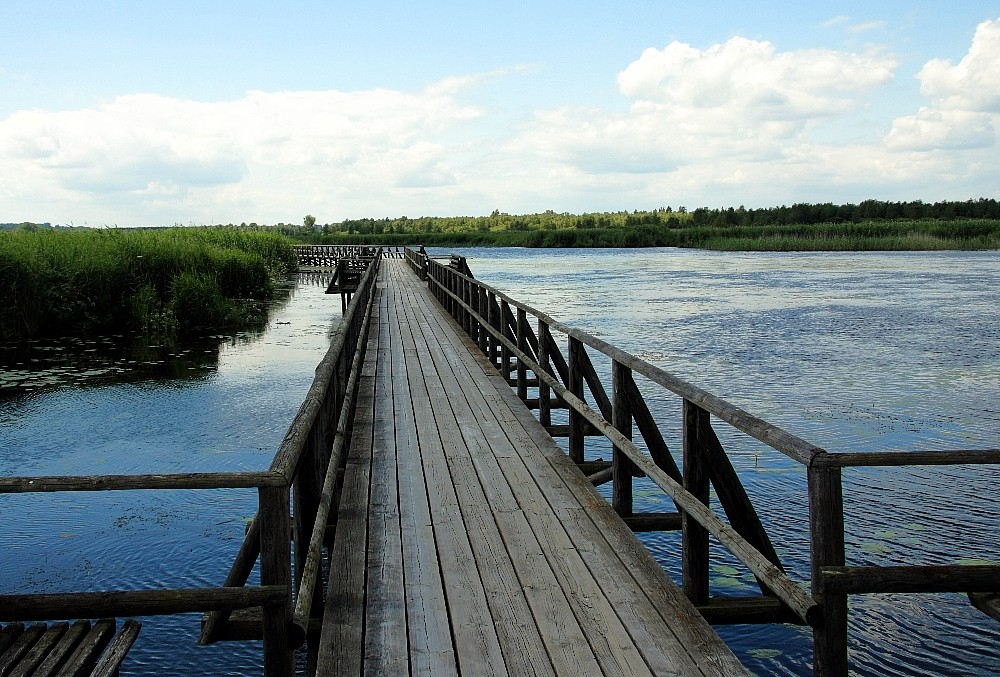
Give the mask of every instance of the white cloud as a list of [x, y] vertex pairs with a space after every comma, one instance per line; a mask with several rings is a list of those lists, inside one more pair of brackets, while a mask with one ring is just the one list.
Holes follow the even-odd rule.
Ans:
[[1000, 113], [1000, 19], [982, 22], [977, 28], [969, 51], [956, 66], [947, 60], [935, 59], [928, 62], [917, 76], [921, 83], [920, 90], [922, 94], [935, 100], [935, 106], [948, 109], [996, 113]]
[[928, 151], [990, 148], [996, 144], [998, 125], [1000, 121], [1000, 19], [981, 23], [977, 28], [968, 52], [959, 63], [954, 65], [946, 60], [934, 59], [926, 63], [917, 75], [920, 82], [920, 93], [930, 99], [929, 105], [923, 107], [914, 115], [901, 117], [895, 120], [885, 139], [886, 146], [895, 151]]
[[970, 149], [992, 147], [996, 142], [996, 131], [994, 127], [992, 116], [982, 113], [954, 110], [940, 110], [924, 107], [916, 115], [897, 118], [885, 140], [886, 145], [892, 150], [925, 151], [947, 149]]
[[[108, 209], [115, 221], [147, 223], [152, 219], [239, 220], [249, 210], [275, 221], [283, 215], [331, 208], [336, 194], [352, 190], [371, 190], [371, 185], [426, 187], [455, 182], [445, 161], [448, 152], [434, 140], [482, 113], [457, 102], [455, 96], [470, 79], [451, 79], [414, 93], [387, 90], [251, 93], [236, 101], [195, 102], [147, 94], [121, 96], [95, 109], [59, 112], [21, 111], [0, 122], [0, 175], [20, 177], [16, 188], [7, 188], [26, 204], [53, 204], [88, 211], [101, 204], [125, 205], [125, 209]], [[319, 208], [306, 200], [322, 199]]]
[[518, 146], [557, 161], [569, 163], [591, 173], [666, 173], [689, 164], [737, 159], [743, 162], [766, 162], [778, 160], [817, 123], [850, 112], [862, 105], [864, 93], [891, 81], [896, 63], [891, 56], [816, 50], [780, 52], [770, 43], [737, 37], [702, 50], [677, 41], [662, 49], [648, 49], [618, 75], [619, 91], [633, 100], [627, 112], [613, 115], [597, 110], [567, 108], [539, 113]]
[[[420, 90], [250, 92], [236, 101], [199, 102], [148, 94], [122, 96], [90, 109], [57, 112], [21, 111], [0, 122], [0, 220], [47, 220], [134, 225], [182, 222], [295, 221], [310, 212], [322, 221], [361, 216], [486, 213], [497, 207], [507, 211], [618, 209], [667, 204], [693, 206], [764, 205], [801, 201], [854, 201], [868, 197], [891, 199], [958, 199], [997, 193], [997, 172], [993, 158], [998, 126], [1000, 20], [979, 25], [967, 55], [957, 64], [933, 59], [918, 74], [925, 107], [891, 121], [878, 100], [908, 86], [916, 93], [917, 81], [893, 82], [899, 65], [892, 54], [876, 48], [859, 51], [820, 49], [782, 51], [770, 42], [737, 37], [702, 49], [680, 42], [642, 52], [620, 71], [616, 84], [627, 106], [615, 111], [595, 106], [559, 107], [536, 111], [511, 131], [507, 125], [515, 114], [489, 85], [517, 69], [444, 78]], [[462, 99], [475, 86], [483, 107], [465, 105]], [[828, 25], [850, 25], [847, 16]]]

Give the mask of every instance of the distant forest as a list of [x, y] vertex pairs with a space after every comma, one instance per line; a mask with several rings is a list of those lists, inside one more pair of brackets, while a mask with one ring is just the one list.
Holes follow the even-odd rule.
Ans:
[[489, 216], [362, 218], [318, 226], [312, 216], [306, 216], [305, 226], [286, 233], [306, 242], [362, 244], [461, 246], [591, 247], [632, 247], [669, 246], [732, 250], [885, 250], [1000, 249], [1000, 201], [983, 198], [976, 200], [928, 203], [867, 200], [857, 204], [798, 204], [766, 208], [699, 208], [689, 211], [685, 207], [581, 214], [558, 213], [551, 210], [535, 214], [513, 215], [494, 210]]
[[[533, 214], [514, 215], [495, 210], [488, 216], [358, 218], [319, 225], [315, 216], [307, 215], [301, 223], [260, 224], [256, 223], [220, 224], [224, 227], [279, 232], [299, 242], [319, 244], [362, 244], [455, 246], [594, 247], [634, 247], [669, 246], [729, 250], [887, 250], [1000, 249], [1000, 201], [982, 198], [975, 200], [926, 203], [922, 201], [898, 202], [866, 200], [857, 204], [803, 203], [764, 208], [675, 208], [574, 214], [550, 210]], [[0, 229], [33, 230], [64, 227], [47, 224], [0, 224]]]
[[325, 234], [339, 233], [356, 234], [460, 232], [488, 232], [575, 229], [625, 228], [646, 225], [671, 227], [696, 226], [746, 226], [836, 224], [886, 220], [940, 220], [973, 219], [1000, 220], [1000, 201], [981, 198], [977, 200], [925, 203], [921, 201], [897, 202], [867, 200], [857, 204], [836, 205], [832, 203], [811, 204], [799, 203], [788, 206], [761, 208], [699, 208], [689, 211], [683, 206], [675, 210], [669, 206], [647, 211], [587, 213], [576, 215], [549, 210], [538, 214], [512, 215], [495, 210], [490, 216], [372, 218], [348, 219], [338, 223], [324, 225], [319, 229]]

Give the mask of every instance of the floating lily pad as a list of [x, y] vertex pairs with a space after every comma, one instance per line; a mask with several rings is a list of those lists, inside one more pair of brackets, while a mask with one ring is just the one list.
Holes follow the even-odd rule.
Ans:
[[868, 542], [861, 545], [861, 549], [872, 554], [887, 554], [891, 552], [891, 549], [885, 543], [872, 542]]
[[725, 565], [713, 565], [712, 570], [719, 574], [726, 576], [736, 576], [740, 574], [740, 571], [736, 568], [731, 566]]
[[991, 566], [1000, 565], [997, 561], [983, 558], [963, 558], [955, 561], [955, 564], [967, 566], [984, 566], [982, 565]]
[[750, 656], [757, 659], [772, 659], [782, 655], [782, 651], [777, 649], [761, 648], [749, 650]]
[[875, 531], [874, 535], [879, 538], [889, 539], [893, 539], [897, 536], [896, 532], [892, 531]]
[[745, 583], [735, 578], [722, 576], [714, 578], [711, 581], [712, 585], [719, 587], [726, 588], [745, 587]]

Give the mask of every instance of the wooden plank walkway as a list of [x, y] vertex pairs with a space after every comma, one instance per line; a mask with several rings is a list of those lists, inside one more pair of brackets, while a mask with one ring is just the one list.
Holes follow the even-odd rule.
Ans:
[[317, 674], [528, 675], [739, 675], [747, 672], [629, 530], [512, 392], [509, 386], [441, 308], [403, 260], [383, 260], [378, 293], [343, 486], [320, 643]]

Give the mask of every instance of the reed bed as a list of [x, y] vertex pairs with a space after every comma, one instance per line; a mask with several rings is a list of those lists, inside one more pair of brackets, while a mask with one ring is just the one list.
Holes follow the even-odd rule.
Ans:
[[321, 244], [363, 244], [449, 246], [595, 247], [679, 247], [731, 251], [860, 251], [979, 250], [1000, 249], [1000, 219], [916, 219], [885, 220], [856, 222], [801, 224], [734, 225], [698, 225], [689, 220], [672, 222], [668, 225], [644, 224], [603, 228], [586, 228], [574, 227], [517, 231], [484, 231], [383, 233], [375, 234], [335, 234], [307, 237], [305, 241]]
[[13, 231], [0, 233], [0, 340], [18, 340], [42, 336], [82, 335], [110, 331], [131, 331], [152, 334], [180, 334], [238, 326], [259, 319], [275, 288], [274, 281], [295, 266], [295, 254], [287, 239], [275, 233], [243, 231], [229, 228], [178, 228], [158, 230], [135, 230]]

